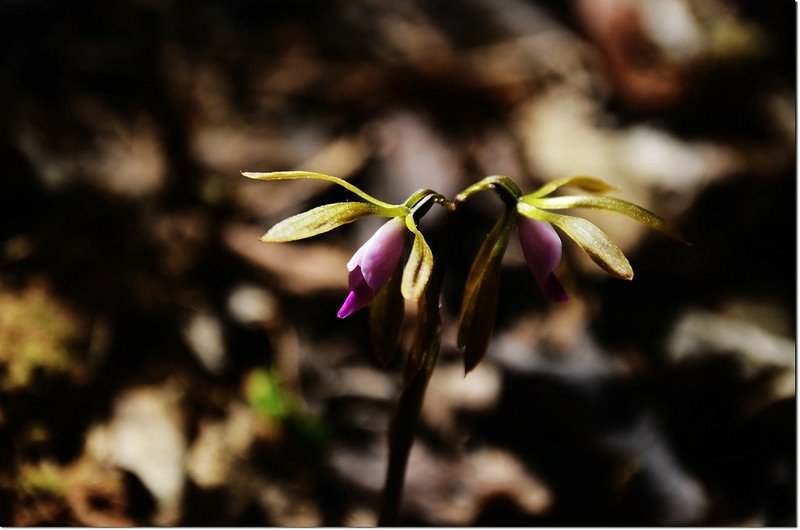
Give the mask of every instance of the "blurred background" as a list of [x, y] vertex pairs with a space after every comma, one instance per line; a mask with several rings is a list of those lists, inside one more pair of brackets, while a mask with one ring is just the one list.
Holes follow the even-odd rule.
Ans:
[[[386, 201], [399, 202], [421, 186], [451, 195], [488, 174], [508, 175], [529, 191], [548, 179], [587, 173], [618, 185], [619, 197], [638, 202], [674, 222], [694, 244], [684, 247], [621, 216], [587, 213], [628, 254], [637, 276], [632, 283], [609, 279], [570, 242], [558, 274], [572, 296], [569, 304], [548, 304], [537, 290], [515, 241], [505, 255], [497, 323], [486, 360], [465, 378], [452, 326], [470, 259], [499, 211], [491, 192], [467, 204], [443, 298], [444, 347], [424, 404], [399, 522], [404, 525], [795, 525], [796, 474], [795, 375], [796, 300], [795, 3], [788, 0], [756, 2], [725, 0], [362, 0], [104, 1], [6, 0], [0, 8], [0, 234], [0, 525], [373, 525], [385, 468], [387, 422], [402, 376], [402, 362], [381, 369], [370, 352], [365, 310], [342, 322], [334, 317], [346, 293], [346, 260], [380, 223], [369, 218], [305, 242], [266, 245], [257, 241], [268, 227], [287, 216], [350, 195], [335, 186], [309, 181], [267, 183], [246, 180], [238, 171], [309, 170], [341, 176]], [[421, 226], [433, 245], [443, 237], [443, 215], [433, 210]], [[411, 340], [415, 307], [408, 306], [404, 345]]]

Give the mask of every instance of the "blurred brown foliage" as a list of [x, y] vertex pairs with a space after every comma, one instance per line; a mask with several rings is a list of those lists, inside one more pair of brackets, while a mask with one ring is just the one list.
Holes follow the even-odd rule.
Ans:
[[546, 305], [513, 244], [505, 258], [497, 325], [486, 360], [465, 379], [453, 335], [454, 312], [471, 258], [497, 211], [491, 197], [470, 204], [457, 234], [444, 234], [441, 216], [427, 216], [423, 228], [434, 243], [446, 235], [460, 240], [443, 300], [445, 339], [410, 460], [402, 525], [795, 525], [795, 4], [725, 0], [406, 0], [292, 0], [63, 2], [32, 0], [0, 5], [0, 215], [0, 525], [372, 525], [385, 467], [387, 419], [402, 375], [400, 362], [381, 370], [370, 353], [366, 314], [339, 321], [334, 317], [346, 288], [345, 262], [377, 225], [367, 219], [304, 243], [263, 245], [257, 239], [274, 221], [348, 195], [319, 182], [247, 182], [238, 171], [300, 169], [336, 174], [388, 201], [399, 201], [421, 186], [451, 195], [487, 174], [507, 174], [528, 189], [547, 179], [587, 173], [615, 183], [627, 197], [674, 221], [694, 244], [688, 249], [603, 213], [593, 216], [630, 257], [637, 275], [631, 284], [606, 279], [571, 246], [559, 272], [573, 299], [568, 305]]

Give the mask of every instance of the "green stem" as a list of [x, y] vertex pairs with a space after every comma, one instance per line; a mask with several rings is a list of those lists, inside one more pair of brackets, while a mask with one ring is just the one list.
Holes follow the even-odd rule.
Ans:
[[378, 526], [392, 526], [395, 522], [401, 502], [408, 459], [414, 438], [426, 389], [437, 360], [441, 343], [441, 319], [439, 309], [439, 300], [444, 278], [446, 255], [441, 255], [434, 262], [432, 274], [419, 303], [419, 322], [413, 347], [408, 357], [403, 389], [397, 402], [389, 428], [389, 462], [379, 511]]
[[455, 208], [455, 203], [443, 195], [431, 189], [424, 188], [419, 190], [418, 190], [407, 199], [403, 206], [413, 210], [421, 203], [423, 199], [429, 199], [433, 201], [433, 203], [437, 203], [449, 211], [453, 211]]
[[431, 358], [430, 369], [424, 369], [417, 372], [406, 384], [400, 397], [390, 426], [389, 437], [389, 450], [390, 456], [384, 488], [382, 496], [378, 521], [378, 526], [391, 526], [395, 523], [401, 500], [408, 458], [413, 441], [426, 389], [438, 352], [438, 347], [435, 353]]

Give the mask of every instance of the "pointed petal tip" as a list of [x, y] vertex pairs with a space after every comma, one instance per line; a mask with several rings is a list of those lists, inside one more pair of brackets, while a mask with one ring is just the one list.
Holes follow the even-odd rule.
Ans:
[[561, 283], [553, 273], [550, 273], [542, 289], [547, 299], [552, 302], [564, 303], [569, 301], [569, 296]]
[[608, 274], [614, 278], [628, 281], [632, 280], [634, 276], [634, 272], [630, 266], [624, 267], [620, 267], [602, 266], [601, 268]]
[[350, 291], [348, 295], [343, 304], [337, 313], [337, 318], [342, 319], [346, 318], [351, 315], [360, 308], [356, 300], [357, 296], [355, 291]]
[[270, 243], [281, 243], [294, 240], [292, 239], [288, 239], [285, 237], [281, 237], [281, 235], [276, 233], [271, 229], [259, 238], [261, 242]]
[[692, 246], [692, 244], [681, 232], [674, 228], [671, 232], [667, 232], [667, 235], [671, 237], [675, 240], [679, 242], [688, 246]]
[[624, 267], [619, 267], [615, 269], [607, 270], [606, 272], [619, 279], [630, 281], [634, 278], [634, 272], [632, 268], [629, 263], [626, 263]]
[[466, 378], [469, 374], [477, 365], [478, 364], [471, 364], [473, 363], [467, 364], [465, 361], [465, 367], [464, 378]]

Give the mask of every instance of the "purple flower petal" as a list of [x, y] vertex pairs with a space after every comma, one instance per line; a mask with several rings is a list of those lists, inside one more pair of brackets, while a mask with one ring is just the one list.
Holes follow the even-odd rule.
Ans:
[[521, 248], [531, 271], [540, 288], [547, 298], [553, 301], [564, 302], [568, 300], [568, 295], [559, 281], [555, 276], [553, 272], [560, 262], [562, 257], [562, 242], [556, 231], [549, 223], [522, 216], [517, 216], [516, 227]]
[[376, 292], [384, 285], [394, 271], [402, 256], [405, 242], [405, 221], [401, 218], [394, 218], [383, 225], [363, 246], [364, 251], [360, 258], [360, 265], [367, 284]]
[[543, 289], [543, 292], [548, 299], [552, 301], [563, 302], [567, 302], [570, 298], [561, 283], [553, 273], [550, 273]]
[[369, 304], [373, 297], [388, 280], [396, 268], [402, 256], [405, 239], [405, 221], [401, 218], [393, 218], [376, 231], [374, 235], [358, 249], [346, 266], [350, 272], [348, 279], [350, 291], [343, 305], [337, 314], [338, 318], [345, 318], [353, 313]]
[[375, 294], [366, 282], [362, 273], [361, 267], [357, 265], [350, 273], [348, 277], [350, 292], [336, 316], [341, 319], [346, 318], [356, 311], [368, 305]]
[[348, 262], [347, 265], [347, 270], [352, 271], [360, 265], [362, 256], [363, 256], [366, 246], [366, 244], [360, 247], [354, 254]]

